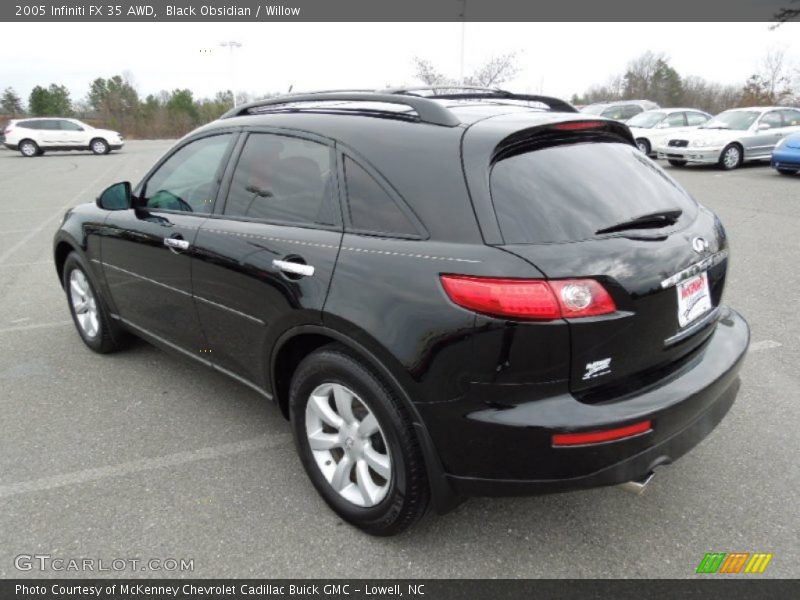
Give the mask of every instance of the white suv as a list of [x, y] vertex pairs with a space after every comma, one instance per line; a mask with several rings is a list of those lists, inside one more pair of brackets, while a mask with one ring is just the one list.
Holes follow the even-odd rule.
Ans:
[[50, 150], [90, 150], [96, 154], [105, 154], [123, 147], [123, 138], [118, 132], [102, 129], [97, 129], [76, 119], [62, 118], [32, 118], [21, 120], [10, 120], [5, 129], [5, 146], [10, 149], [20, 151], [23, 156], [30, 157], [41, 155]]

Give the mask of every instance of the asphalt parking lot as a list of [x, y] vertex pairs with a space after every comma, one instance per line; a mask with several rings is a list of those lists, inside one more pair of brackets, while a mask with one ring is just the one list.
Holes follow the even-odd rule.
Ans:
[[783, 177], [762, 164], [724, 173], [713, 168], [666, 169], [722, 217], [731, 239], [732, 259], [725, 299], [751, 322], [753, 344], [743, 372], [742, 391], [727, 418], [699, 447], [672, 466], [660, 469], [644, 496], [636, 497], [616, 488], [531, 498], [472, 499], [444, 517], [429, 517], [410, 533], [393, 539], [372, 539], [340, 521], [315, 493], [295, 454], [287, 422], [261, 396], [221, 375], [140, 342], [123, 353], [101, 357], [86, 349], [75, 331], [52, 264], [51, 239], [66, 208], [93, 199], [107, 184], [126, 179], [136, 181], [171, 143], [133, 141], [121, 152], [105, 156], [69, 152], [25, 160], [17, 152], [0, 152], [0, 577], [104, 575], [100, 573], [17, 571], [13, 558], [24, 553], [66, 558], [123, 559], [193, 559], [193, 572], [120, 572], [124, 576], [273, 577], [692, 577], [705, 552], [770, 552], [774, 555], [764, 577], [799, 576], [800, 413], [800, 267], [800, 176]]

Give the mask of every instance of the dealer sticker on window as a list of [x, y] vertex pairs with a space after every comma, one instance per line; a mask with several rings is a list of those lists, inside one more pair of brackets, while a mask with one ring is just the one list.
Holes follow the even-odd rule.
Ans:
[[684, 327], [712, 308], [708, 282], [707, 273], [703, 273], [679, 283], [677, 286], [678, 302], [678, 319], [680, 327]]

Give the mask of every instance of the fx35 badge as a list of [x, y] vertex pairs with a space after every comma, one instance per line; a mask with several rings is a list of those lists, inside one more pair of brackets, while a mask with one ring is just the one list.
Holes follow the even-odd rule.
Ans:
[[606, 358], [604, 359], [587, 363], [585, 367], [585, 372], [582, 378], [583, 380], [587, 380], [608, 374], [611, 372], [610, 363], [611, 365], [611, 358]]

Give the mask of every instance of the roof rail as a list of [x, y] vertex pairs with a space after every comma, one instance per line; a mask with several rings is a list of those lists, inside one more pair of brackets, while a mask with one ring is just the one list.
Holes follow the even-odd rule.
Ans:
[[426, 123], [452, 127], [459, 125], [460, 121], [450, 110], [438, 103], [420, 96], [393, 94], [374, 92], [335, 91], [327, 92], [291, 94], [252, 102], [236, 107], [224, 114], [221, 118], [228, 118], [245, 115], [257, 112], [261, 109], [268, 111], [272, 108], [279, 110], [281, 106], [297, 103], [308, 103], [326, 101], [359, 102], [369, 102], [404, 105], [410, 107], [417, 113], [419, 120]]
[[390, 93], [401, 95], [416, 95], [412, 92], [431, 90], [435, 91], [462, 90], [467, 90], [467, 92], [450, 92], [439, 94], [435, 92], [427, 98], [460, 100], [465, 99], [498, 99], [537, 102], [543, 104], [553, 111], [560, 112], [579, 112], [572, 105], [558, 98], [540, 95], [518, 94], [509, 91], [496, 88], [489, 88], [474, 86], [453, 85], [451, 86], [427, 86], [408, 88], [395, 88], [386, 91]]

